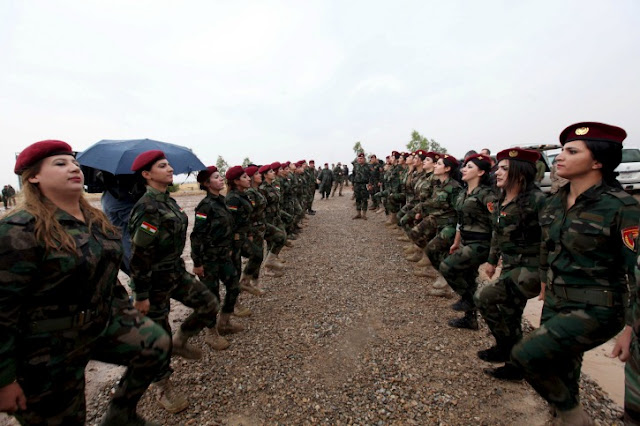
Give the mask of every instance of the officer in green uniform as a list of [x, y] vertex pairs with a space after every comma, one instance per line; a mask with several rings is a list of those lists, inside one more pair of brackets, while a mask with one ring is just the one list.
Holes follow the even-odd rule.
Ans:
[[370, 166], [366, 163], [365, 154], [361, 152], [358, 155], [356, 160], [353, 164], [353, 185], [356, 202], [356, 206], [357, 214], [351, 219], [367, 219], [366, 213], [368, 205], [369, 189], [371, 182], [371, 175]]
[[494, 212], [492, 241], [486, 270], [489, 278], [493, 276], [500, 256], [503, 265], [501, 274], [497, 282], [486, 286], [476, 292], [473, 300], [496, 340], [496, 345], [478, 352], [478, 357], [483, 360], [496, 363], [507, 362], [504, 366], [484, 370], [485, 373], [499, 379], [512, 380], [522, 380], [522, 372], [509, 361], [511, 349], [522, 337], [521, 319], [527, 300], [540, 294], [540, 281], [538, 272], [541, 234], [539, 216], [544, 206], [545, 196], [535, 184], [535, 163], [541, 155], [537, 152], [516, 148], [500, 151], [497, 156], [499, 162], [496, 174], [496, 185], [503, 191]]
[[460, 296], [460, 300], [453, 305], [454, 310], [465, 312], [464, 317], [449, 321], [449, 325], [458, 328], [478, 330], [477, 313], [473, 299], [477, 286], [478, 267], [487, 261], [489, 253], [492, 228], [491, 223], [491, 215], [496, 197], [490, 185], [490, 176], [491, 163], [488, 156], [481, 154], [475, 154], [466, 158], [462, 171], [462, 179], [468, 186], [460, 193], [455, 203], [455, 207], [457, 214], [457, 228], [454, 241], [449, 251], [450, 255], [441, 262], [439, 268], [441, 273], [451, 288]]
[[100, 210], [95, 209], [83, 198], [84, 177], [69, 145], [61, 141], [49, 140], [35, 143], [23, 150], [17, 158], [15, 172], [21, 177], [25, 202], [23, 207], [0, 221], [0, 237], [4, 243], [0, 246], [0, 411], [14, 414], [21, 424], [38, 425], [83, 425], [86, 419], [84, 370], [90, 359], [127, 366], [127, 370], [117, 386], [101, 425], [147, 424], [136, 413], [136, 406], [146, 389], [168, 359], [171, 343], [169, 335], [158, 325], [132, 307], [126, 291], [117, 278], [123, 252], [119, 233]]
[[264, 262], [265, 270], [271, 275], [279, 277], [283, 275], [284, 264], [278, 261], [278, 255], [286, 243], [286, 232], [281, 217], [280, 203], [281, 193], [276, 178], [277, 171], [282, 166], [278, 161], [271, 164], [262, 166], [259, 170], [262, 176], [262, 182], [259, 188], [260, 191], [267, 201], [267, 205], [265, 209], [265, 216], [266, 228], [264, 237], [267, 242], [267, 249], [268, 255]]
[[245, 191], [252, 205], [251, 222], [251, 226], [249, 229], [250, 242], [253, 247], [248, 251], [250, 255], [243, 272], [244, 278], [240, 278], [240, 289], [255, 295], [261, 295], [265, 292], [259, 287], [260, 270], [263, 260], [266, 225], [265, 218], [265, 210], [267, 206], [267, 200], [258, 188], [262, 182], [262, 175], [258, 172], [259, 166], [251, 165], [244, 170], [251, 181], [251, 186]]
[[[593, 122], [582, 122], [566, 127], [559, 136], [564, 149], [557, 157], [558, 174], [570, 182], [550, 198], [541, 216], [543, 233], [540, 261], [540, 278], [546, 285], [540, 328], [530, 334], [511, 351], [512, 360], [524, 371], [526, 379], [556, 411], [560, 424], [592, 424], [591, 420], [581, 407], [579, 399], [579, 381], [583, 353], [606, 342], [617, 334], [625, 324], [625, 314], [629, 315], [626, 323], [631, 325], [632, 315], [627, 308], [629, 284], [634, 284], [637, 249], [635, 245], [640, 217], [640, 209], [635, 199], [623, 191], [616, 179], [614, 170], [621, 161], [622, 145], [627, 133], [619, 127]], [[640, 420], [636, 415], [634, 422]]]
[[[131, 286], [134, 291], [134, 306], [159, 324], [169, 333], [171, 332], [168, 316], [170, 311], [170, 299], [172, 298], [193, 309], [192, 314], [187, 317], [174, 335], [172, 353], [187, 359], [199, 359], [202, 355], [200, 350], [187, 343], [188, 339], [196, 335], [204, 328], [214, 326], [219, 305], [217, 298], [193, 275], [187, 272], [182, 258], [186, 237], [188, 218], [166, 189], [173, 181], [173, 171], [163, 152], [157, 149], [138, 154], [131, 168], [146, 185], [147, 191], [137, 202], [132, 209], [129, 228], [132, 237]], [[172, 413], [180, 412], [188, 407], [188, 400], [182, 395], [175, 392], [169, 379], [172, 372], [168, 360], [162, 371], [156, 378], [156, 386], [159, 403], [168, 411]]]
[[[224, 305], [231, 306], [232, 313], [239, 292], [238, 285], [238, 272], [233, 262], [233, 218], [225, 203], [225, 197], [219, 193], [224, 187], [224, 179], [219, 172], [216, 166], [211, 166], [197, 174], [197, 179], [201, 189], [207, 191], [207, 195], [197, 206], [195, 210], [195, 223], [190, 237], [191, 243], [191, 255], [194, 265], [193, 271], [220, 302], [219, 286], [220, 280], [226, 288]], [[217, 324], [213, 323], [209, 328], [204, 341], [216, 350], [223, 350], [229, 347], [229, 342], [217, 332]]]

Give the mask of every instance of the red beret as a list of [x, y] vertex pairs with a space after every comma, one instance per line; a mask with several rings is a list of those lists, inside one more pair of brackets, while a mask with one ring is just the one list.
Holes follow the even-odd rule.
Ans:
[[270, 170], [272, 170], [272, 166], [269, 164], [268, 164], [260, 167], [258, 171], [260, 173], [265, 173], [269, 171]]
[[434, 160], [435, 163], [442, 155], [436, 152], [431, 151], [426, 153], [426, 156]]
[[484, 154], [475, 154], [469, 156], [465, 158], [464, 162], [465, 164], [469, 161], [476, 160], [473, 162], [484, 162], [488, 164], [489, 166], [491, 165], [491, 161], [490, 157]]
[[291, 163], [290, 161], [285, 161], [287, 162], [282, 163], [282, 167], [284, 168], [288, 168]]
[[256, 166], [250, 166], [245, 169], [245, 173], [250, 177], [251, 177], [260, 169]]
[[362, 152], [360, 152], [357, 156], [357, 157], [361, 157], [364, 158], [365, 156], [366, 155]]
[[447, 154], [443, 154], [441, 158], [448, 160], [453, 166], [454, 167], [458, 167], [459, 165], [459, 163], [457, 159], [453, 156]]
[[427, 156], [427, 152], [421, 149], [420, 149], [415, 152], [415, 155], [418, 155], [423, 161]]
[[313, 160], [309, 160], [309, 164], [313, 164], [311, 163], [315, 164], [315, 161]]
[[299, 161], [295, 163], [296, 167], [301, 167], [305, 162], [306, 161], [302, 160], [300, 161]]
[[14, 169], [14, 173], [21, 175], [25, 169], [33, 165], [44, 158], [56, 155], [74, 155], [71, 146], [65, 142], [57, 140], [44, 140], [32, 144], [23, 150], [21, 152], [17, 157]]
[[135, 158], [131, 167], [131, 171], [137, 172], [141, 170], [150, 164], [160, 159], [166, 158], [164, 152], [160, 150], [150, 150], [144, 152], [140, 154]]
[[562, 131], [559, 137], [560, 142], [563, 146], [567, 142], [578, 140], [584, 140], [601, 141], [617, 143], [622, 143], [627, 135], [626, 131], [619, 127], [597, 122], [581, 122], [569, 126]]
[[232, 181], [241, 177], [245, 172], [245, 170], [241, 167], [243, 166], [233, 166], [226, 171], [226, 175], [225, 176], [228, 181]]
[[271, 169], [275, 171], [276, 171], [282, 167], [282, 165], [281, 163], [276, 161], [277, 162], [272, 163], [271, 165]]
[[504, 159], [524, 161], [529, 162], [534, 164], [541, 158], [540, 153], [536, 151], [519, 148], [510, 148], [499, 152], [497, 155], [497, 160], [498, 162]]
[[208, 180], [212, 174], [218, 171], [217, 167], [215, 166], [208, 166], [207, 169], [200, 171], [197, 176], [197, 181], [198, 183], [202, 183]]

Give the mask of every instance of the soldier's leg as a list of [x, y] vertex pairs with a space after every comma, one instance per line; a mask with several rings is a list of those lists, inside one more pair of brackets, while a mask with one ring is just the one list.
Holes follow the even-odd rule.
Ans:
[[260, 277], [259, 276], [260, 268], [262, 264], [264, 256], [264, 239], [262, 234], [255, 234], [253, 237], [253, 241], [251, 244], [251, 249], [249, 253], [248, 261], [243, 271], [246, 276], [256, 279]]
[[124, 309], [114, 316], [107, 329], [103, 332], [91, 353], [91, 358], [104, 362], [127, 366], [126, 370], [119, 383], [111, 402], [114, 406], [129, 409], [133, 415], [138, 402], [155, 377], [159, 374], [169, 361], [171, 346], [171, 339], [164, 329], [149, 318], [140, 314], [137, 310], [130, 307]]
[[181, 277], [181, 281], [171, 295], [172, 298], [179, 301], [186, 306], [194, 310], [183, 322], [180, 326], [180, 333], [187, 338], [191, 337], [197, 334], [205, 327], [212, 327], [216, 321], [216, 317], [219, 307], [218, 299], [213, 294], [203, 283], [199, 281], [192, 275], [184, 271]]
[[636, 425], [640, 424], [640, 345], [636, 336], [633, 335], [630, 347], [630, 357], [627, 361], [625, 367], [625, 386], [624, 409], [624, 424]]
[[487, 244], [473, 244], [461, 244], [457, 251], [450, 255], [441, 262], [439, 267], [440, 271], [452, 289], [465, 300], [473, 304], [473, 295], [477, 289], [476, 279], [478, 272], [478, 267], [482, 264], [486, 262], [489, 252], [489, 248]]
[[341, 180], [338, 185], [339, 191], [339, 196], [340, 196], [344, 195], [342, 193], [344, 183]]
[[509, 330], [509, 340], [515, 343], [521, 340], [522, 336], [522, 316], [528, 300], [539, 295], [541, 289], [540, 284], [539, 271], [536, 262], [536, 266], [524, 266], [513, 268], [511, 275], [514, 286], [509, 287], [511, 295], [508, 303], [502, 304], [502, 310], [505, 317], [505, 322]]
[[506, 336], [509, 334], [508, 328], [505, 323], [503, 315], [501, 311], [501, 305], [506, 302], [510, 294], [507, 290], [507, 286], [511, 283], [510, 275], [511, 271], [503, 269], [500, 278], [494, 283], [489, 284], [477, 291], [474, 295], [474, 302], [484, 320], [487, 324], [491, 332], [496, 339], [498, 346], [505, 345]]
[[551, 294], [545, 300], [541, 326], [530, 334], [513, 348], [511, 355], [514, 363], [523, 369], [525, 378], [539, 394], [560, 411], [568, 411], [579, 405], [579, 380], [583, 353], [608, 341], [618, 333], [624, 325], [623, 312], [621, 308], [612, 308], [574, 304], [575, 308], [571, 308], [572, 302], [560, 301]]

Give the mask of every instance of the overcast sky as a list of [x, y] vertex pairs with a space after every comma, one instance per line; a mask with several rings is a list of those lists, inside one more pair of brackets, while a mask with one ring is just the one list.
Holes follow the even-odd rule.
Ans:
[[80, 151], [102, 139], [149, 138], [189, 146], [207, 166], [222, 155], [230, 165], [239, 164], [247, 156], [256, 163], [314, 158], [316, 163], [352, 161], [354, 142], [383, 157], [394, 149], [403, 149], [414, 129], [460, 156], [470, 149], [491, 148], [494, 152], [515, 144], [556, 142], [561, 129], [577, 121], [601, 121], [623, 127], [628, 133], [627, 146], [640, 146], [640, 2], [636, 0], [469, 1], [233, 1], [22, 1], [0, 1], [0, 183], [18, 183], [13, 171], [16, 152], [41, 139], [62, 139]]

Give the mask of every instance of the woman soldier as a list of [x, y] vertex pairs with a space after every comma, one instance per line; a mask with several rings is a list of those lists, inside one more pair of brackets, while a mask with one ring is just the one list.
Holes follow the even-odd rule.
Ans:
[[[423, 165], [424, 159], [426, 158], [427, 152], [423, 150], [418, 150], [410, 159], [414, 168], [413, 176], [410, 183], [411, 187], [407, 194], [406, 203], [397, 214], [398, 222], [398, 226], [406, 233], [414, 224], [413, 218], [415, 214], [412, 210], [419, 201], [417, 190], [418, 186], [431, 174], [424, 170]], [[410, 242], [409, 238], [404, 234], [397, 238], [398, 241]]]
[[21, 176], [24, 198], [23, 206], [0, 221], [0, 324], [0, 411], [14, 414], [21, 424], [50, 424], [83, 425], [86, 419], [84, 370], [90, 359], [129, 366], [113, 395], [102, 425], [147, 424], [136, 413], [136, 405], [152, 380], [168, 359], [171, 342], [169, 336], [161, 327], [131, 307], [126, 290], [118, 282], [117, 275], [123, 253], [119, 234], [102, 212], [90, 206], [84, 198], [84, 177], [70, 146], [62, 141], [49, 140], [35, 143], [23, 150], [17, 158], [14, 172]]
[[545, 196], [535, 184], [536, 162], [540, 156], [538, 152], [516, 148], [501, 151], [497, 154], [498, 166], [495, 174], [497, 187], [502, 191], [493, 213], [493, 228], [491, 246], [486, 271], [489, 278], [493, 277], [498, 260], [502, 258], [502, 270], [497, 281], [478, 290], [474, 296], [474, 301], [497, 343], [490, 348], [478, 352], [478, 357], [483, 360], [495, 363], [508, 362], [503, 366], [493, 369], [484, 369], [485, 373], [499, 379], [512, 380], [522, 380], [522, 372], [509, 361], [511, 349], [522, 337], [521, 319], [526, 302], [540, 293], [540, 282], [538, 270], [539, 262], [541, 233], [539, 217], [545, 202]]
[[460, 300], [451, 307], [455, 310], [464, 312], [464, 317], [450, 320], [448, 325], [458, 328], [478, 330], [477, 313], [473, 300], [473, 296], [477, 288], [478, 267], [487, 261], [489, 253], [492, 229], [491, 222], [491, 213], [496, 197], [490, 185], [490, 177], [491, 163], [488, 156], [481, 154], [477, 154], [466, 157], [462, 172], [462, 179], [467, 185], [466, 189], [461, 192], [456, 201], [455, 206], [457, 214], [457, 228], [454, 241], [449, 250], [449, 256], [440, 263], [439, 270], [451, 288], [460, 296]]
[[[634, 283], [636, 248], [635, 244], [640, 216], [640, 209], [635, 199], [623, 191], [615, 176], [614, 170], [621, 161], [622, 145], [627, 133], [621, 128], [600, 123], [587, 122], [570, 125], [559, 135], [563, 149], [557, 158], [558, 175], [570, 181], [550, 198], [541, 216], [542, 231], [542, 246], [540, 262], [540, 278], [546, 285], [540, 328], [530, 334], [511, 351], [512, 359], [524, 372], [525, 378], [556, 411], [560, 424], [593, 424], [579, 403], [579, 380], [583, 353], [604, 343], [616, 335], [625, 326], [625, 308], [628, 303], [628, 285]], [[628, 345], [630, 331], [628, 327], [613, 354]], [[637, 424], [639, 417], [627, 418], [630, 423]], [[627, 324], [631, 324], [631, 313], [627, 312]]]
[[435, 180], [432, 198], [417, 206], [415, 220], [420, 222], [416, 227], [412, 228], [412, 236], [415, 241], [427, 241], [424, 251], [434, 268], [426, 275], [435, 279], [432, 284], [433, 288], [429, 289], [428, 294], [433, 296], [452, 297], [452, 292], [447, 283], [438, 270], [439, 264], [449, 253], [449, 249], [453, 243], [456, 231], [456, 212], [454, 206], [455, 201], [462, 189], [459, 183], [459, 164], [456, 158], [444, 153], [436, 163], [433, 175]]
[[286, 233], [280, 215], [280, 192], [278, 188], [275, 184], [276, 172], [280, 167], [280, 163], [276, 162], [269, 165], [262, 166], [259, 171], [262, 177], [262, 182], [259, 187], [260, 192], [265, 198], [267, 202], [265, 210], [265, 216], [266, 228], [264, 237], [267, 242], [267, 250], [268, 254], [264, 264], [266, 270], [270, 275], [278, 277], [283, 275], [282, 270], [285, 266], [276, 259], [286, 242]]
[[248, 292], [254, 295], [263, 295], [265, 291], [260, 288], [259, 281], [260, 268], [263, 261], [264, 249], [264, 243], [266, 227], [265, 218], [265, 210], [267, 206], [267, 200], [258, 188], [262, 182], [262, 175], [258, 172], [259, 168], [255, 165], [250, 165], [244, 171], [250, 179], [251, 185], [246, 191], [248, 197], [253, 208], [251, 215], [251, 226], [249, 230], [249, 234], [252, 238], [247, 242], [248, 261], [244, 269], [240, 282], [240, 289]]
[[[232, 312], [239, 292], [238, 287], [238, 274], [232, 258], [233, 252], [232, 246], [233, 238], [233, 218], [225, 203], [225, 197], [219, 193], [224, 187], [224, 179], [215, 166], [210, 166], [205, 170], [198, 172], [197, 179], [201, 188], [208, 193], [195, 209], [195, 221], [193, 230], [190, 237], [191, 241], [191, 254], [194, 264], [193, 271], [215, 296], [220, 301], [219, 284], [221, 280], [226, 290], [223, 311]], [[205, 340], [214, 350], [223, 350], [229, 347], [229, 342], [224, 337], [220, 337], [215, 322], [209, 328]]]
[[[212, 327], [215, 323], [219, 304], [217, 298], [200, 282], [191, 274], [186, 271], [182, 255], [186, 239], [188, 220], [186, 215], [169, 194], [166, 188], [173, 183], [173, 170], [163, 152], [158, 150], [151, 150], [138, 154], [131, 168], [146, 186], [146, 192], [133, 207], [129, 224], [129, 230], [132, 237], [131, 286], [134, 291], [134, 306], [142, 313], [146, 314], [171, 334], [171, 329], [168, 319], [171, 298], [178, 300], [187, 307], [193, 308], [193, 313], [186, 318], [173, 337], [172, 354], [189, 359], [199, 359], [202, 355], [201, 351], [187, 343], [189, 338], [196, 335], [205, 327]], [[182, 395], [174, 391], [169, 380], [172, 371], [168, 359], [155, 382], [159, 402], [168, 412], [177, 413], [187, 408], [188, 400]]]

